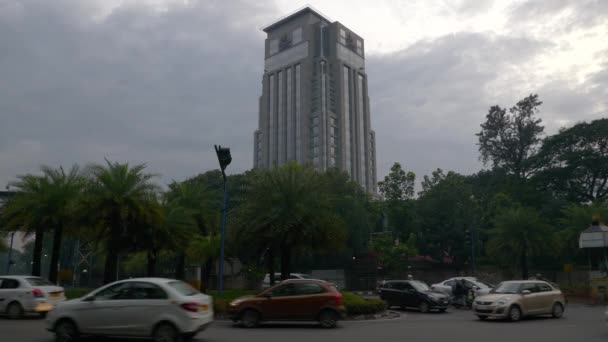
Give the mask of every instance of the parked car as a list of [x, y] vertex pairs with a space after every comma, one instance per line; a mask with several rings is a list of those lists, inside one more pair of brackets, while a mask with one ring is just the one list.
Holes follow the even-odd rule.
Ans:
[[304, 321], [309, 320], [318, 321], [324, 328], [332, 328], [336, 326], [338, 320], [344, 316], [346, 312], [341, 294], [332, 284], [325, 281], [312, 279], [293, 279], [284, 281], [262, 292], [256, 296], [249, 296], [238, 298], [230, 303], [228, 310], [231, 319], [235, 322], [240, 322], [242, 326], [250, 328], [255, 327], [262, 321], [284, 320], [293, 321]]
[[29, 276], [0, 276], [0, 313], [6, 313], [12, 319], [18, 319], [29, 313], [35, 313], [43, 317], [59, 303], [65, 301], [64, 288], [54, 285], [47, 280], [39, 277]]
[[474, 277], [454, 277], [439, 283], [431, 285], [431, 289], [437, 292], [443, 293], [449, 296], [452, 296], [452, 288], [457, 280], [464, 280], [466, 287], [473, 290], [476, 297], [480, 295], [486, 294], [490, 292], [493, 286]]
[[449, 304], [449, 298], [447, 295], [433, 291], [426, 283], [416, 280], [393, 280], [383, 282], [379, 288], [379, 295], [386, 303], [389, 308], [393, 306], [398, 306], [402, 308], [416, 308], [425, 313], [435, 309], [441, 312], [445, 312]]
[[138, 278], [115, 282], [100, 288], [81, 298], [67, 301], [58, 305], [47, 317], [47, 329], [55, 333], [57, 342], [73, 341], [84, 335], [120, 337], [138, 337], [147, 338], [152, 337], [154, 341], [175, 342], [190, 338], [207, 328], [213, 322], [213, 306], [211, 297], [202, 294], [188, 284], [178, 280], [158, 278]]
[[[289, 275], [289, 279], [312, 279], [311, 277], [305, 274], [299, 273], [292, 273]], [[262, 284], [262, 289], [267, 289], [271, 287], [270, 282], [270, 275], [266, 274]], [[274, 279], [275, 278], [276, 283], [280, 282], [281, 277], [281, 273], [275, 273]]]
[[480, 320], [484, 320], [487, 318], [507, 318], [512, 321], [517, 321], [526, 316], [541, 315], [551, 315], [556, 318], [562, 317], [566, 306], [566, 301], [562, 292], [547, 282], [543, 281], [506, 281], [501, 283], [488, 294], [477, 297], [473, 304], [473, 310]]

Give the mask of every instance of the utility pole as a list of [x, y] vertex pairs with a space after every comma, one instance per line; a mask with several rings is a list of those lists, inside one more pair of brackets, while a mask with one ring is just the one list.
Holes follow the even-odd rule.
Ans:
[[222, 211], [221, 230], [220, 253], [219, 267], [218, 278], [218, 292], [221, 297], [223, 290], [224, 260], [225, 229], [226, 218], [227, 204], [227, 180], [225, 172], [226, 167], [231, 163], [232, 159], [229, 148], [223, 148], [218, 145], [214, 145], [215, 149], [221, 169], [222, 174], [223, 178], [223, 200]]

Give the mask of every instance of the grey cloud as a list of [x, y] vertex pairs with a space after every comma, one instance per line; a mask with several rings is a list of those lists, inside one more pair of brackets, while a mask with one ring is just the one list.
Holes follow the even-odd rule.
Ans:
[[[591, 27], [597, 25], [608, 23], [608, 1], [602, 0], [529, 0], [519, 4], [512, 6], [507, 27], [530, 26], [542, 27], [555, 33], [574, 30], [578, 27]], [[562, 16], [559, 27], [549, 27], [544, 24], [549, 20], [558, 15]]]
[[0, 84], [0, 166], [0, 182], [7, 182], [17, 174], [36, 171], [39, 164], [46, 163], [53, 165], [102, 161], [105, 156], [119, 161], [149, 162], [150, 170], [164, 174], [164, 179], [185, 177], [217, 166], [212, 145], [217, 143], [230, 146], [234, 152], [233, 173], [251, 168], [251, 149], [252, 133], [256, 126], [263, 56], [263, 34], [256, 28], [277, 15], [269, 3], [261, 13], [261, 5], [244, 1], [217, 2], [195, 1], [187, 5], [171, 7], [167, 12], [155, 12], [143, 5], [118, 8], [101, 20], [93, 18], [95, 8], [77, 0], [45, 1], [20, 1], [21, 6], [0, 6], [0, 46], [10, 46], [9, 52], [0, 56], [0, 70], [3, 80]]

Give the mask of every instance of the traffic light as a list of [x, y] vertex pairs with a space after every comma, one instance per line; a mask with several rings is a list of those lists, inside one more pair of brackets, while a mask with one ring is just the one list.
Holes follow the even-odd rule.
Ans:
[[229, 148], [224, 148], [218, 145], [215, 145], [215, 148], [222, 172], [224, 172], [227, 166], [231, 163], [232, 159], [231, 155], [230, 150]]

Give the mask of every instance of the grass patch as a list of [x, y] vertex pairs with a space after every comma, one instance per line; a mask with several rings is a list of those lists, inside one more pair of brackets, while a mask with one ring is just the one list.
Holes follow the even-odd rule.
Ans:
[[73, 299], [82, 297], [92, 291], [92, 289], [82, 288], [65, 288], [65, 295], [67, 299]]

